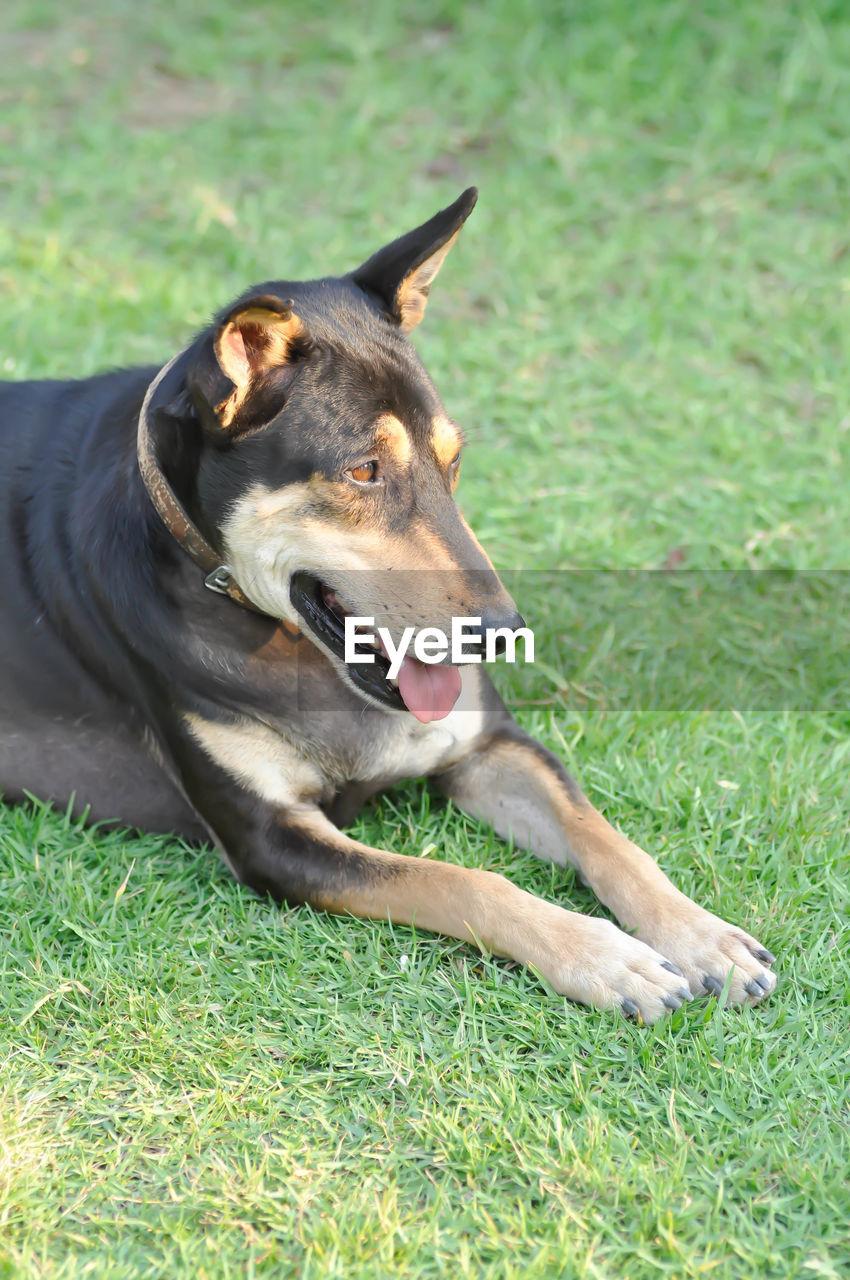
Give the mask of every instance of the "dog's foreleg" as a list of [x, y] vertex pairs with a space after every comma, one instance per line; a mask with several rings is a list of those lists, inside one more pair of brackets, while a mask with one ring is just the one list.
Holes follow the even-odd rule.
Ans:
[[582, 793], [556, 756], [511, 724], [498, 730], [485, 746], [434, 780], [463, 809], [490, 823], [499, 834], [544, 857], [573, 865], [624, 928], [683, 970], [693, 994], [721, 992], [731, 971], [729, 1002], [755, 1003], [775, 987], [775, 978], [768, 968], [774, 959], [754, 938], [699, 907], [675, 888], [651, 857], [611, 826]]
[[329, 911], [411, 925], [471, 942], [491, 952], [531, 965], [558, 993], [600, 1008], [617, 1008], [652, 1023], [688, 996], [680, 976], [652, 949], [623, 933], [610, 922], [567, 911], [523, 891], [501, 875], [426, 859], [397, 855], [359, 843], [337, 830], [319, 809], [278, 812], [264, 823], [261, 841], [236, 864], [241, 878], [257, 889], [289, 902], [302, 901]]
[[561, 994], [600, 1008], [618, 1008], [651, 1023], [688, 997], [680, 976], [659, 953], [604, 920], [570, 912], [521, 890], [501, 875], [427, 859], [399, 855], [364, 845], [340, 832], [319, 807], [320, 794], [310, 795], [311, 770], [296, 760], [270, 731], [246, 722], [231, 725], [186, 717], [192, 733], [181, 732], [172, 739], [182, 785], [238, 879], [258, 891], [290, 903], [306, 902], [320, 909], [406, 924], [458, 938], [533, 967]]

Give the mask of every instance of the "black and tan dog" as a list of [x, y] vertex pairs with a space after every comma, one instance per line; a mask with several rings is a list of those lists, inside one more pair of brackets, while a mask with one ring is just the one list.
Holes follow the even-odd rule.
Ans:
[[[730, 1000], [755, 1003], [773, 989], [772, 956], [751, 937], [701, 908], [675, 889], [651, 858], [610, 826], [582, 794], [557, 758], [517, 727], [480, 666], [426, 666], [409, 657], [395, 684], [380, 652], [372, 664], [345, 664], [342, 640], [345, 612], [371, 617], [395, 638], [407, 627], [450, 629], [454, 615], [478, 616], [483, 626], [518, 626], [517, 610], [454, 503], [462, 440], [406, 335], [422, 318], [431, 283], [475, 203], [474, 190], [344, 278], [258, 285], [228, 309], [164, 369], [118, 372], [84, 381], [7, 384], [0, 400], [0, 717], [0, 788], [10, 801], [32, 793], [140, 828], [213, 839], [239, 880], [280, 900], [407, 923], [468, 940], [534, 966], [560, 994], [653, 1021], [694, 993], [720, 993], [731, 973]], [[458, 805], [545, 858], [572, 864], [624, 927], [568, 911], [530, 895], [497, 874], [366, 847], [339, 831], [372, 793], [396, 780], [427, 775]]]

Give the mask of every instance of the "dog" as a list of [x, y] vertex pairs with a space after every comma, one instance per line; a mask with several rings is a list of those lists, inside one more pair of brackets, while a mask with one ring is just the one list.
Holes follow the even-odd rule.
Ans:
[[[368, 619], [392, 638], [473, 618], [473, 639], [523, 626], [517, 608], [454, 502], [464, 442], [407, 336], [424, 315], [430, 287], [478, 198], [472, 187], [450, 205], [340, 278], [261, 284], [245, 293], [164, 367], [113, 372], [84, 380], [6, 383], [0, 397], [0, 509], [2, 516], [0, 647], [0, 788], [8, 802], [34, 794], [102, 821], [213, 842], [240, 881], [274, 900], [437, 931], [534, 967], [558, 994], [651, 1024], [699, 993], [753, 1005], [774, 989], [773, 956], [752, 937], [700, 907], [675, 888], [649, 855], [616, 831], [588, 801], [555, 754], [522, 732], [479, 663], [426, 662], [408, 655], [391, 681], [387, 645], [367, 645], [362, 662], [345, 661], [344, 635], [350, 618]], [[543, 858], [571, 864], [621, 924], [568, 911], [524, 891], [499, 874], [369, 847], [342, 832], [369, 797], [398, 780], [426, 776], [459, 807]]]

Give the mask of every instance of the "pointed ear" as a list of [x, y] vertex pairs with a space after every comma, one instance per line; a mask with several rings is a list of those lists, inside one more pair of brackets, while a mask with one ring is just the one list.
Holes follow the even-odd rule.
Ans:
[[409, 332], [423, 317], [431, 284], [477, 200], [477, 189], [471, 186], [452, 204], [419, 227], [380, 250], [350, 276], [356, 285], [377, 297], [404, 332]]
[[220, 423], [225, 428], [233, 427], [243, 405], [265, 375], [291, 365], [297, 352], [296, 348], [305, 335], [302, 323], [292, 310], [292, 302], [264, 294], [241, 303], [228, 315], [215, 337], [214, 350], [219, 367], [233, 385], [232, 391], [213, 407]]

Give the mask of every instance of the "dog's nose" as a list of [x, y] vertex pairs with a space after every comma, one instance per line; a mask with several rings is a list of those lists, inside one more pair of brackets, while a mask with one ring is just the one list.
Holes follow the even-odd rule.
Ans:
[[[512, 632], [525, 627], [524, 619], [516, 609], [493, 611], [482, 615], [480, 626], [474, 629], [469, 627], [465, 633], [467, 646], [475, 650], [476, 640], [483, 656], [487, 633], [511, 631]], [[505, 653], [507, 648], [507, 642], [505, 634], [497, 634], [495, 638], [493, 650], [497, 656]]]
[[[515, 609], [509, 612], [496, 613], [485, 615], [482, 619], [482, 631], [509, 631], [513, 632], [525, 627], [525, 621], [519, 612]], [[499, 656], [506, 652], [506, 636], [498, 635], [495, 640], [494, 652]]]

